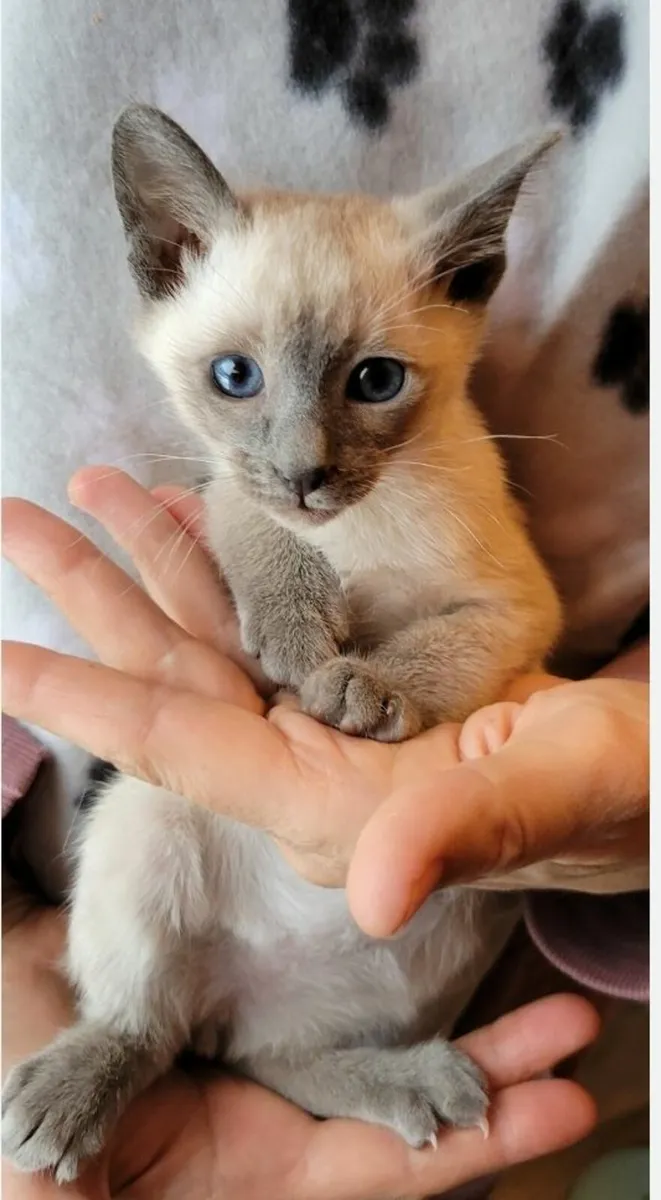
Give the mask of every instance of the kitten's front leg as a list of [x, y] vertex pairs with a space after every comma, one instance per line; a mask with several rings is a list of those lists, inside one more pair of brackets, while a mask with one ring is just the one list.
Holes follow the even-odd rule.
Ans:
[[250, 1064], [246, 1073], [319, 1118], [356, 1118], [391, 1128], [415, 1148], [434, 1143], [439, 1123], [460, 1127], [487, 1127], [486, 1117], [488, 1102], [485, 1080], [477, 1066], [466, 1056], [445, 1040], [438, 1038], [410, 1047], [379, 1048], [371, 1047], [329, 1050], [308, 1058], [271, 1058], [265, 1054]]
[[338, 576], [321, 553], [275, 522], [242, 495], [237, 496], [225, 480], [210, 487], [207, 499], [207, 521], [211, 545], [232, 593], [239, 620], [243, 649], [258, 660], [266, 676], [279, 687], [298, 689], [306, 677], [321, 664], [337, 656], [349, 633], [347, 604]]
[[537, 637], [534, 650], [530, 649], [530, 615], [505, 606], [480, 601], [453, 606], [447, 613], [417, 621], [365, 655], [350, 654], [322, 665], [307, 678], [300, 692], [304, 711], [345, 732], [390, 742], [402, 740], [444, 721], [462, 721], [478, 708], [493, 701], [517, 674], [539, 666]]

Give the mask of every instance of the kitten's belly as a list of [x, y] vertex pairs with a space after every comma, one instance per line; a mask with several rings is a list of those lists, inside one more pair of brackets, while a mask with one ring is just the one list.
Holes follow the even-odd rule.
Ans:
[[517, 899], [459, 890], [435, 894], [400, 935], [380, 942], [364, 936], [350, 917], [343, 891], [318, 888], [299, 878], [266, 840], [249, 833], [240, 835], [240, 845], [232, 838], [232, 917], [209, 983], [210, 994], [217, 993], [219, 1010], [230, 1007], [228, 1057], [250, 1059], [265, 1050], [304, 1052], [360, 1041], [391, 1043], [402, 1040], [434, 1000], [434, 1030], [449, 1030], [475, 986], [500, 951], [518, 916]]
[[229, 953], [234, 991], [231, 1002], [228, 1055], [231, 1059], [252, 1059], [265, 1050], [292, 1054], [371, 1039], [393, 1041], [398, 1030], [412, 1023], [416, 1014], [414, 990], [393, 953], [357, 943], [341, 948], [333, 936], [325, 946], [284, 935], [274, 940], [267, 948], [236, 944]]

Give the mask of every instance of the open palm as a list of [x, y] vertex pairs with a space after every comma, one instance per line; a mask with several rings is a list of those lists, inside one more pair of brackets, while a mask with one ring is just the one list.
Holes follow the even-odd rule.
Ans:
[[377, 937], [393, 933], [439, 882], [501, 887], [555, 887], [618, 891], [648, 886], [648, 685], [632, 678], [593, 679], [572, 684], [543, 675], [515, 680], [507, 703], [479, 711], [463, 727], [444, 725], [402, 744], [388, 745], [346, 736], [313, 721], [288, 702], [265, 713], [258, 668], [242, 656], [233, 609], [201, 544], [200, 500], [171, 488], [153, 496], [120, 471], [94, 467], [78, 474], [70, 492], [76, 504], [97, 518], [135, 561], [145, 592], [66, 523], [24, 500], [7, 500], [3, 504], [4, 554], [50, 595], [99, 656], [99, 664], [62, 656], [34, 645], [4, 645], [4, 710], [48, 729], [139, 776], [272, 834], [297, 870], [317, 884], [346, 887], [351, 911], [365, 931]]
[[[99, 663], [72, 658], [35, 646], [4, 643], [4, 710], [43, 725], [133, 774], [273, 833], [298, 870], [320, 884], [343, 885], [354, 842], [373, 810], [405, 781], [407, 786], [458, 760], [457, 727], [447, 726], [397, 747], [346, 736], [326, 727], [286, 703], [268, 712], [252, 680], [259, 682], [259, 669], [242, 655], [232, 606], [200, 541], [200, 502], [191, 496], [156, 498], [118, 470], [96, 468], [81, 472], [71, 487], [76, 503], [94, 515], [136, 563], [145, 591], [63, 520], [23, 500], [3, 501], [3, 549], [5, 556], [47, 593], [98, 655]], [[269, 786], [255, 794], [255, 779], [268, 779]]]
[[[597, 1032], [597, 1019], [589, 1004], [577, 997], [559, 996], [536, 1003], [465, 1039], [463, 1044], [489, 1075], [494, 1098], [490, 1116], [490, 1137], [485, 1141], [480, 1131], [447, 1131], [436, 1150], [413, 1151], [393, 1133], [352, 1120], [317, 1122], [275, 1094], [253, 1084], [205, 1068], [174, 1071], [135, 1101], [120, 1123], [101, 1162], [93, 1164], [77, 1183], [61, 1189], [47, 1178], [19, 1175], [6, 1166], [2, 1191], [8, 1200], [52, 1200], [67, 1195], [76, 1200], [171, 1200], [321, 1200], [385, 1200], [434, 1194], [521, 1160], [549, 1152], [584, 1136], [595, 1121], [592, 1102], [578, 1086], [566, 1080], [530, 1080], [589, 1042]], [[56, 910], [33, 907], [23, 896], [6, 891], [3, 949], [3, 1069], [46, 1043], [72, 1016], [71, 999], [56, 967], [64, 943], [64, 916]]]

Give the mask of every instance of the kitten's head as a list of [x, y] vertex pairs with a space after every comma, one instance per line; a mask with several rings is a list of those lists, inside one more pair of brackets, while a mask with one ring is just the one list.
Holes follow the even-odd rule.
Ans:
[[156, 110], [136, 105], [123, 112], [114, 130], [113, 171], [116, 196], [129, 244], [129, 262], [144, 302], [141, 329], [142, 349], [167, 386], [187, 424], [202, 435], [222, 471], [231, 470], [255, 499], [284, 518], [313, 522], [327, 520], [368, 493], [404, 444], [438, 423], [438, 411], [462, 393], [478, 349], [485, 306], [504, 270], [506, 226], [525, 175], [559, 136], [554, 132], [528, 141], [446, 187], [388, 203], [367, 197], [265, 193], [237, 197], [198, 146], [175, 124]]

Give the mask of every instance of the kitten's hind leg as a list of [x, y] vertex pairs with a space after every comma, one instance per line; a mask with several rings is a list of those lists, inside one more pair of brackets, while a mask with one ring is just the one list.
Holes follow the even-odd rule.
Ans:
[[386, 1126], [397, 1132], [413, 1147], [435, 1144], [439, 1123], [462, 1127], [486, 1127], [488, 1100], [485, 1080], [475, 1064], [447, 1041], [439, 1038], [410, 1047], [379, 1048], [369, 1047], [325, 1051], [313, 1058], [295, 1059], [260, 1057], [250, 1065], [249, 1073], [257, 1080], [319, 1117], [351, 1117]]
[[101, 796], [84, 823], [69, 926], [68, 953], [69, 975], [78, 995], [80, 1022], [12, 1071], [3, 1090], [3, 1151], [20, 1169], [53, 1171], [59, 1182], [74, 1180], [84, 1160], [100, 1151], [110, 1129], [132, 1098], [168, 1068], [190, 1038], [191, 1030], [206, 1014], [196, 1011], [204, 963], [196, 942], [206, 915], [204, 849], [208, 843], [197, 810], [175, 796], [134, 780], [121, 778]]
[[111, 1127], [132, 1098], [146, 1087], [170, 1065], [171, 1055], [162, 1047], [92, 1022], [81, 1022], [58, 1036], [54, 1042], [16, 1067], [9, 1075], [3, 1090], [3, 1111], [2, 1130], [3, 1152], [20, 1169], [28, 1171], [52, 1171], [60, 1184], [76, 1179], [81, 1162], [99, 1153]]

